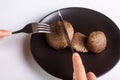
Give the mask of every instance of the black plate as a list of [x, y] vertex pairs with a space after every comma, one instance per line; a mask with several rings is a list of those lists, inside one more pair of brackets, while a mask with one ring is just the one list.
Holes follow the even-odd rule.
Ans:
[[[79, 53], [81, 56], [83, 61], [84, 67], [85, 65], [86, 72], [91, 71], [92, 71], [98, 76], [99, 76], [105, 73], [115, 66], [118, 61], [120, 57], [120, 32], [118, 28], [115, 24], [114, 22], [104, 15], [96, 11], [84, 8], [79, 8], [73, 7], [75, 8], [69, 8], [61, 9], [61, 12], [65, 20], [70, 21], [73, 26], [76, 33], [77, 31], [83, 33], [88, 36], [92, 31], [98, 31], [96, 30], [102, 31], [106, 34], [107, 40], [107, 46], [105, 50], [100, 54], [94, 54], [90, 52], [85, 54]], [[58, 77], [65, 80], [72, 80], [72, 75], [73, 71], [72, 64], [72, 55], [69, 49], [68, 48], [61, 50], [57, 50], [59, 51], [52, 49], [47, 43], [44, 34], [33, 34], [31, 38], [31, 50], [34, 58], [41, 67], [46, 71], [54, 76]], [[41, 22], [50, 24], [52, 22], [58, 19], [58, 15], [56, 11], [53, 12], [49, 14], [40, 21]]]

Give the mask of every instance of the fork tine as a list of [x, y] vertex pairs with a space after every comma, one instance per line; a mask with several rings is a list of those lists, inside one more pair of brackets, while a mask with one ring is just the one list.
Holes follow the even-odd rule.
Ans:
[[50, 28], [49, 29], [45, 28], [37, 28], [37, 31], [47, 31], [52, 32]]
[[52, 26], [48, 24], [41, 23], [37, 24], [40, 25], [36, 28], [39, 30], [44, 30], [49, 31], [49, 33], [56, 31], [54, 30], [56, 29]]
[[36, 24], [38, 25], [38, 27], [44, 26], [45, 27], [50, 27], [50, 25], [48, 24], [40, 23]]
[[51, 33], [51, 31], [47, 30], [38, 30], [34, 33]]
[[46, 28], [40, 27], [42, 28], [37, 28], [37, 30], [50, 30], [50, 28]]
[[33, 27], [33, 32], [36, 33], [49, 33], [54, 32], [54, 30], [53, 26], [48, 25], [50, 24], [41, 23], [37, 23], [36, 25], [36, 23], [32, 25]]
[[43, 30], [50, 31], [51, 29], [51, 27], [49, 25], [45, 24], [46, 25], [41, 25], [37, 26], [38, 31], [39, 30]]
[[52, 28], [49, 26], [50, 27], [46, 26], [37, 26], [38, 30], [39, 28], [50, 29]]

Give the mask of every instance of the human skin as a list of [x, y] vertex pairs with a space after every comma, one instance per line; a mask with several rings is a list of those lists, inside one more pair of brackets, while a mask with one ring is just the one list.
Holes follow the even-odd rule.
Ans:
[[4, 38], [5, 37], [9, 36], [13, 33], [11, 31], [7, 30], [0, 30], [0, 40]]
[[97, 79], [94, 73], [93, 72], [89, 72], [86, 74], [83, 63], [82, 64], [82, 60], [79, 54], [77, 53], [73, 53], [72, 57], [73, 63], [73, 70], [74, 68], [73, 76], [73, 80], [97, 80]]

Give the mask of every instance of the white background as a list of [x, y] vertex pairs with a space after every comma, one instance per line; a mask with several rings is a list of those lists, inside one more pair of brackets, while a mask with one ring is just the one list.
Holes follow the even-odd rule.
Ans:
[[[32, 22], [38, 22], [43, 17], [49, 13], [53, 11], [61, 8], [70, 7], [83, 7], [88, 8], [99, 11], [100, 12], [104, 14], [110, 18], [116, 23], [119, 28], [120, 26], [120, 8], [119, 10], [120, 5], [120, 1], [118, 0], [0, 0], [0, 29], [6, 29], [14, 31], [20, 29], [26, 24]], [[30, 51], [29, 46], [30, 35], [25, 34], [21, 33], [23, 34], [18, 34], [10, 36], [0, 41], [0, 80], [61, 80], [59, 79], [58, 79], [45, 72], [34, 60], [32, 56]], [[98, 80], [120, 80], [120, 75], [119, 77], [120, 72], [119, 67], [120, 69], [120, 62], [118, 62], [116, 66], [111, 70], [105, 74], [98, 78]]]

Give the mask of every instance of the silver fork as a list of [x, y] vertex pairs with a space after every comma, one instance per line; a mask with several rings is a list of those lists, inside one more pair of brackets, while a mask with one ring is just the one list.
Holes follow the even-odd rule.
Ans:
[[52, 31], [53, 27], [48, 24], [40, 23], [31, 23], [29, 24], [28, 24], [23, 28], [17, 31], [12, 32], [12, 34], [20, 33], [24, 32], [25, 33], [51, 33], [53, 30]]

